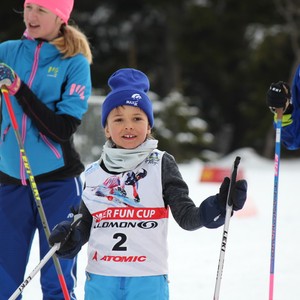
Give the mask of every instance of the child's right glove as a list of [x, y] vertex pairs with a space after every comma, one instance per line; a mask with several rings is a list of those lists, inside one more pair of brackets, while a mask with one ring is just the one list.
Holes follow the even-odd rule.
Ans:
[[[245, 180], [239, 180], [237, 181], [236, 181], [233, 187], [232, 194], [233, 211], [237, 211], [243, 208], [245, 202], [247, 197], [247, 181]], [[228, 195], [230, 183], [230, 178], [226, 177], [225, 177], [220, 187], [218, 197], [219, 203], [222, 210], [225, 210], [226, 208], [227, 197]]]
[[75, 221], [64, 221], [56, 225], [53, 229], [49, 237], [49, 244], [52, 246], [57, 243], [61, 243], [59, 250], [55, 252], [59, 257], [63, 258], [72, 259], [78, 254], [82, 247], [80, 230], [76, 226], [80, 219], [78, 219], [78, 215], [75, 215], [74, 218]]

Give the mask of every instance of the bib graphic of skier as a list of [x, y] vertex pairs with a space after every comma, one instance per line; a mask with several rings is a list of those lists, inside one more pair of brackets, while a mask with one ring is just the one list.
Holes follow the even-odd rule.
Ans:
[[133, 189], [133, 191], [134, 201], [139, 202], [140, 202], [140, 199], [138, 193], [138, 181], [143, 178], [146, 177], [147, 173], [148, 172], [144, 169], [142, 169], [136, 173], [132, 172], [134, 171], [128, 172], [126, 173], [127, 177], [127, 178], [125, 181], [125, 185], [131, 185]]
[[[138, 181], [143, 178], [147, 175], [147, 171], [145, 169], [141, 169], [136, 173], [132, 171], [126, 173], [122, 176], [118, 175], [114, 175], [107, 178], [102, 184], [98, 186], [95, 192], [95, 195], [101, 197], [106, 197], [107, 200], [116, 202], [120, 204], [121, 203], [127, 206], [141, 206], [137, 205], [140, 201], [138, 193]], [[126, 190], [126, 186], [132, 186], [132, 197], [129, 197]]]

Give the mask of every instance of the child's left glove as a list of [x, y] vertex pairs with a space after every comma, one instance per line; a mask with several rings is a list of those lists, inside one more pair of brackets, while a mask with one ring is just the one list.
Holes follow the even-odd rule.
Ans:
[[21, 85], [21, 81], [19, 77], [14, 71], [12, 68], [7, 65], [3, 63], [0, 63], [0, 87], [2, 88], [3, 85], [5, 85], [11, 95], [15, 95], [19, 89]]
[[[245, 202], [247, 197], [247, 181], [245, 180], [237, 180], [233, 187], [232, 194], [233, 211], [237, 211], [243, 208]], [[222, 210], [226, 210], [226, 205], [227, 199], [230, 183], [230, 178], [226, 177], [225, 177], [220, 187], [218, 197], [219, 203]]]

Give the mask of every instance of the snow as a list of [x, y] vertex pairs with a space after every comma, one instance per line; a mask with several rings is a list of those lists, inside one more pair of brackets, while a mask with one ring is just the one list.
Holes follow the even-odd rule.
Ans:
[[[274, 180], [274, 161], [261, 158], [252, 149], [241, 149], [214, 163], [214, 166], [231, 169], [236, 155], [241, 157], [239, 168], [243, 173], [248, 182], [248, 198], [244, 209], [240, 212], [234, 214], [230, 221], [220, 293], [220, 300], [253, 300], [268, 299], [269, 291], [270, 263], [273, 200]], [[180, 229], [171, 216], [169, 230], [169, 260], [170, 300], [180, 300], [213, 299], [223, 230], [223, 226], [217, 229], [202, 229], [190, 232]], [[299, 300], [299, 280], [297, 274], [297, 269], [300, 264], [300, 259], [298, 247], [300, 240], [298, 211], [300, 207], [300, 198], [297, 184], [300, 177], [300, 159], [282, 160], [280, 164], [279, 191], [278, 196], [275, 259], [275, 269], [274, 300]], [[201, 172], [205, 166], [201, 161], [194, 161], [188, 164], [179, 165], [182, 174], [190, 188], [190, 194], [197, 206], [207, 197], [218, 192], [219, 183], [204, 183], [199, 181]], [[86, 245], [78, 257], [78, 284], [76, 291], [78, 299], [84, 299], [84, 292], [86, 253]], [[42, 299], [39, 283], [39, 273], [33, 279], [23, 291], [23, 299]], [[27, 270], [28, 275], [38, 263], [38, 242], [35, 237], [34, 243]]]

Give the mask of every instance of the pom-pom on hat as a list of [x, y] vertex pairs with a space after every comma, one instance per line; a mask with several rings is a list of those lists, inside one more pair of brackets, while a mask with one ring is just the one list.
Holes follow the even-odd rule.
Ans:
[[35, 4], [43, 7], [47, 9], [59, 17], [63, 20], [65, 24], [67, 24], [74, 5], [74, 0], [25, 0], [24, 5], [29, 4]]
[[127, 105], [131, 106], [138, 107], [144, 111], [148, 118], [149, 123], [151, 128], [153, 127], [154, 123], [152, 104], [150, 100], [147, 95], [148, 90], [149, 92], [150, 84], [148, 78], [144, 73], [138, 70], [130, 68], [123, 68], [125, 69], [120, 69], [110, 76], [108, 80], [108, 84], [111, 88], [111, 92], [107, 96], [102, 106], [102, 119], [101, 121], [103, 128], [105, 127], [107, 118], [110, 112], [115, 108], [120, 106]]

